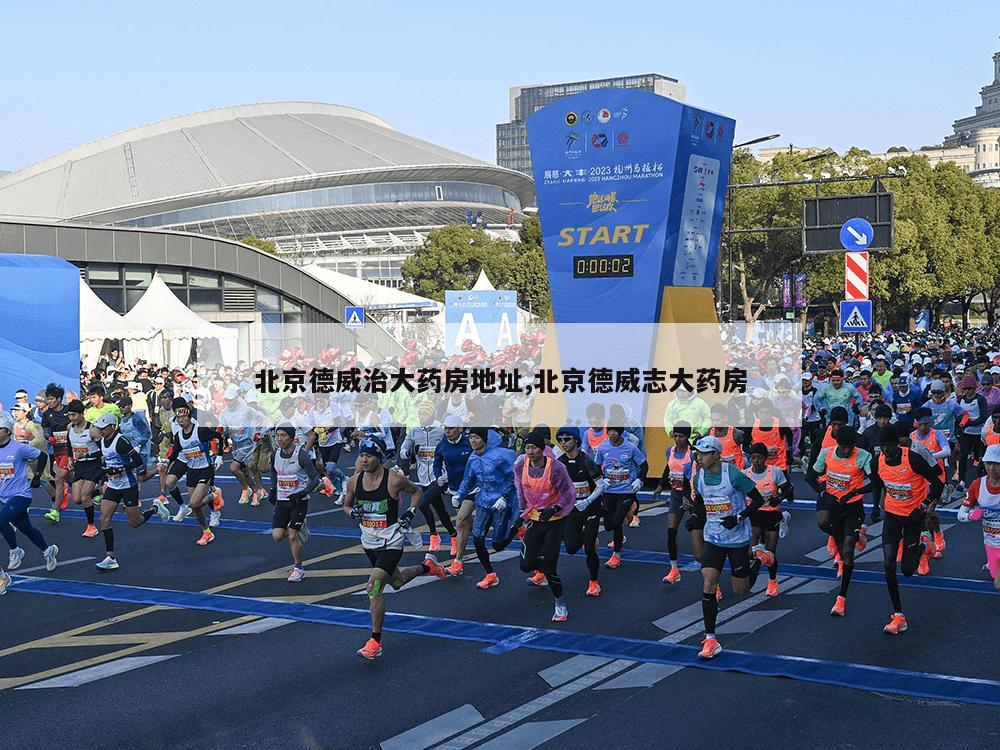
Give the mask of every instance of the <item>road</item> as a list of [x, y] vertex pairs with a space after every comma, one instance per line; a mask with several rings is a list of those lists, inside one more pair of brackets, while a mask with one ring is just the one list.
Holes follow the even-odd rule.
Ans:
[[[694, 658], [701, 639], [700, 574], [691, 566], [676, 586], [665, 585], [665, 517], [660, 506], [643, 510], [641, 527], [629, 530], [622, 568], [601, 571], [602, 597], [587, 599], [584, 558], [560, 558], [571, 618], [564, 624], [551, 624], [551, 594], [525, 585], [514, 547], [498, 555], [499, 588], [475, 590], [480, 571], [470, 547], [464, 576], [443, 581], [423, 577], [389, 598], [383, 657], [371, 663], [354, 655], [367, 637], [366, 563], [354, 524], [325, 497], [312, 500], [306, 580], [292, 585], [287, 544], [270, 540], [270, 506], [239, 506], [232, 477], [222, 477], [226, 505], [215, 543], [197, 547], [198, 529], [191, 521], [128, 528], [120, 514], [115, 530], [121, 570], [101, 575], [92, 566], [104, 556], [102, 538], [84, 539], [82, 512], [68, 511], [56, 526], [35, 515], [33, 520], [60, 549], [61, 567], [47, 574], [33, 548], [0, 606], [0, 696], [7, 747], [285, 748], [403, 748], [716, 747], [765, 743], [772, 747], [807, 747], [826, 740], [840, 747], [904, 747], [928, 740], [937, 748], [996, 746], [1000, 732], [1000, 669], [992, 648], [1000, 600], [979, 568], [985, 560], [977, 523], [947, 529], [948, 549], [926, 578], [904, 579], [902, 595], [911, 630], [897, 638], [881, 634], [891, 610], [876, 541], [860, 556], [844, 620], [828, 616], [838, 587], [809, 503], [795, 503], [791, 533], [781, 544], [780, 594], [764, 597], [765, 575], [751, 596], [740, 601], [725, 587], [718, 632], [726, 652], [708, 664]], [[417, 563], [424, 553], [407, 550], [403, 564]], [[812, 496], [797, 474], [796, 497]], [[681, 553], [691, 553], [687, 533], [681, 530]], [[944, 523], [955, 524], [954, 512], [943, 512]]]

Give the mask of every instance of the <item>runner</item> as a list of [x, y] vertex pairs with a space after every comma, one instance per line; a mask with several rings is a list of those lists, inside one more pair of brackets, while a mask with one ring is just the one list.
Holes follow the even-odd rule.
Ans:
[[983, 445], [980, 439], [980, 433], [989, 413], [985, 398], [976, 392], [978, 383], [973, 375], [967, 375], [959, 384], [959, 397], [957, 402], [965, 414], [961, 430], [958, 436], [958, 450], [957, 454], [958, 482], [955, 488], [955, 494], [959, 497], [965, 496], [970, 463], [978, 462], [982, 454]]
[[593, 457], [596, 453], [597, 447], [607, 439], [605, 409], [602, 403], [594, 402], [586, 406], [586, 416], [589, 426], [584, 433], [584, 437], [581, 448], [587, 455]]
[[830, 615], [843, 617], [846, 612], [846, 597], [854, 567], [854, 556], [861, 538], [864, 515], [863, 497], [871, 488], [871, 453], [857, 446], [858, 439], [855, 429], [846, 425], [837, 429], [837, 448], [825, 448], [821, 450], [813, 469], [822, 476], [817, 504], [817, 522], [820, 528], [834, 539], [836, 547], [835, 561], [838, 566], [838, 576], [841, 580], [840, 591]]
[[[472, 529], [472, 520], [476, 508], [475, 499], [470, 497], [463, 500], [456, 494], [462, 483], [468, 461], [473, 452], [469, 437], [464, 434], [458, 416], [448, 415], [443, 418], [443, 430], [445, 439], [438, 442], [435, 448], [433, 471], [436, 483], [445, 492], [453, 493], [452, 506], [458, 510], [455, 520], [456, 535], [452, 537], [450, 554], [453, 560], [446, 570], [451, 576], [462, 575], [465, 569], [460, 555], [466, 548], [466, 544]], [[471, 488], [470, 493], [478, 492], [478, 488]]]
[[499, 434], [485, 427], [472, 427], [469, 431], [469, 443], [473, 452], [469, 457], [461, 483], [455, 493], [455, 500], [461, 502], [469, 496], [473, 487], [479, 487], [479, 492], [475, 496], [475, 511], [472, 528], [472, 536], [478, 559], [485, 570], [485, 577], [476, 584], [477, 588], [484, 590], [499, 585], [500, 579], [494, 571], [486, 545], [486, 535], [492, 527], [491, 543], [494, 551], [500, 552], [510, 544], [520, 524], [519, 520], [515, 522], [517, 516], [516, 495], [513, 477], [514, 451], [500, 447], [501, 439]]
[[287, 537], [293, 560], [293, 567], [287, 580], [291, 582], [300, 582], [305, 576], [303, 561], [303, 547], [309, 537], [307, 518], [309, 494], [319, 485], [320, 479], [317, 469], [303, 447], [294, 443], [296, 428], [284, 422], [276, 427], [275, 432], [278, 449], [274, 455], [271, 476], [271, 485], [275, 489], [272, 525], [272, 538], [278, 543]]
[[[53, 571], [57, 564], [58, 546], [47, 544], [42, 532], [31, 524], [28, 510], [32, 501], [32, 490], [40, 487], [40, 479], [48, 461], [47, 453], [29, 445], [13, 440], [14, 421], [10, 415], [0, 412], [0, 533], [10, 548], [8, 570], [19, 569], [26, 552], [18, 545], [15, 530], [29, 539], [42, 553], [47, 571]], [[10, 580], [6, 573], [0, 572], [0, 589], [5, 591]], [[34, 462], [34, 477], [28, 480], [28, 461]]]
[[727, 463], [731, 463], [743, 471], [746, 463], [743, 451], [745, 439], [745, 434], [742, 430], [729, 426], [727, 409], [726, 405], [717, 403], [711, 407], [711, 420], [712, 426], [708, 434], [719, 439], [723, 447], [722, 460]]
[[[48, 445], [44, 437], [42, 429], [39, 424], [29, 418], [30, 414], [28, 407], [20, 403], [16, 403], [11, 408], [11, 415], [15, 422], [13, 436], [16, 441], [33, 447], [47, 453]], [[54, 481], [49, 468], [51, 464], [47, 462], [40, 478], [40, 485], [49, 496], [51, 503], [51, 508], [45, 515], [46, 519], [55, 523], [59, 522], [60, 518], [59, 508], [61, 503], [57, 498], [54, 488]], [[29, 480], [34, 478], [33, 469], [29, 469]]]
[[583, 547], [589, 576], [586, 596], [595, 597], [601, 595], [601, 587], [598, 580], [600, 564], [597, 548], [597, 540], [600, 523], [603, 517], [603, 506], [599, 499], [608, 483], [601, 475], [600, 470], [590, 457], [583, 453], [579, 428], [574, 426], [564, 426], [557, 431], [557, 441], [563, 452], [557, 459], [564, 464], [574, 486], [576, 499], [574, 508], [564, 522], [563, 536], [567, 554], [574, 555]]
[[418, 407], [419, 426], [410, 429], [400, 447], [399, 456], [399, 464], [404, 470], [408, 470], [411, 464], [411, 458], [415, 459], [417, 480], [423, 491], [422, 499], [419, 507], [427, 523], [429, 534], [429, 551], [435, 552], [441, 549], [441, 541], [434, 518], [435, 511], [445, 530], [453, 540], [458, 535], [444, 504], [442, 497], [442, 487], [438, 484], [434, 469], [437, 446], [445, 437], [444, 428], [434, 420], [434, 405], [429, 401], [422, 401]]
[[1000, 443], [993, 443], [986, 448], [983, 459], [986, 473], [983, 477], [976, 478], [970, 485], [967, 498], [959, 509], [958, 518], [959, 522], [982, 521], [984, 543], [987, 560], [987, 568], [997, 591], [1000, 591]]
[[136, 528], [147, 522], [154, 514], [158, 514], [163, 522], [169, 521], [169, 511], [159, 498], [153, 501], [153, 507], [144, 511], [140, 511], [139, 483], [136, 471], [144, 466], [143, 459], [129, 442], [118, 432], [118, 420], [112, 412], [104, 412], [98, 416], [93, 425], [91, 436], [98, 441], [101, 451], [104, 471], [108, 477], [102, 497], [100, 527], [104, 538], [107, 556], [95, 566], [98, 570], [105, 571], [117, 570], [120, 566], [116, 558], [112, 522], [113, 517], [120, 503], [124, 505], [130, 526]]
[[[917, 427], [909, 435], [910, 444], [918, 443], [923, 445], [936, 461], [942, 481], [946, 481], [947, 474], [946, 461], [951, 456], [951, 448], [949, 442], [942, 432], [931, 427], [933, 416], [930, 409], [926, 407], [921, 407], [914, 410], [911, 415]], [[939, 517], [935, 510], [929, 510], [927, 514], [927, 529], [930, 533], [933, 544], [933, 549], [930, 556], [934, 559], [940, 559], [946, 547], [946, 542], [941, 527]]]
[[67, 507], [70, 493], [69, 468], [70, 450], [68, 440], [68, 430], [69, 420], [63, 400], [66, 392], [63, 388], [53, 383], [48, 383], [45, 392], [47, 407], [42, 415], [41, 426], [48, 444], [52, 459], [49, 470], [54, 472], [54, 481], [55, 497], [60, 499], [56, 512]]
[[121, 414], [119, 407], [112, 403], [106, 403], [107, 392], [104, 386], [99, 383], [94, 383], [87, 390], [87, 397], [90, 405], [85, 411], [84, 415], [88, 423], [93, 424], [100, 415], [109, 412], [115, 415], [116, 419], [120, 420]]
[[[666, 464], [664, 473], [653, 492], [653, 500], [658, 500], [664, 490], [669, 489], [667, 536], [667, 543], [670, 569], [661, 581], [665, 583], [674, 584], [681, 579], [678, 563], [677, 535], [679, 526], [685, 512], [690, 506], [691, 490], [695, 463], [694, 452], [690, 445], [691, 426], [687, 422], [681, 421], [675, 424], [671, 435], [674, 445], [666, 449]], [[696, 559], [701, 559], [703, 539], [700, 533], [696, 535], [692, 532], [692, 541]], [[690, 502], [685, 505], [685, 498]]]
[[188, 503], [182, 507], [174, 517], [173, 521], [180, 522], [193, 512], [203, 532], [196, 544], [204, 546], [214, 541], [215, 536], [211, 529], [211, 520], [218, 522], [217, 518], [205, 519], [203, 506], [210, 505], [213, 514], [218, 512], [213, 506], [215, 498], [211, 497], [214, 480], [214, 468], [211, 456], [210, 442], [218, 436], [216, 431], [199, 425], [191, 416], [191, 406], [179, 396], [173, 403], [175, 429], [172, 440], [171, 453], [173, 459], [168, 470], [165, 485], [168, 491], [174, 488], [180, 479], [185, 476], [189, 495]]
[[[788, 476], [778, 467], [767, 465], [768, 447], [762, 443], [757, 443], [750, 447], [749, 454], [751, 465], [743, 472], [753, 481], [765, 502], [759, 510], [750, 514], [751, 528], [751, 544], [754, 555], [763, 561], [768, 560], [769, 579], [765, 596], [773, 597], [778, 595], [777, 573], [778, 569], [777, 551], [780, 525], [783, 519], [780, 504], [782, 500], [791, 501], [793, 497], [793, 488]], [[771, 552], [769, 559], [765, 552]]]
[[563, 584], [557, 572], [558, 557], [563, 540], [564, 521], [574, 508], [576, 491], [565, 464], [545, 453], [546, 443], [544, 435], [537, 429], [525, 435], [525, 453], [516, 459], [513, 466], [513, 477], [522, 518], [526, 523], [520, 565], [522, 572], [538, 571], [543, 574], [554, 597], [555, 607], [552, 622], [565, 622], [568, 618], [568, 610], [563, 597]]
[[129, 396], [124, 396], [117, 402], [122, 415], [119, 425], [119, 430], [123, 436], [137, 451], [144, 461], [142, 472], [139, 476], [140, 482], [148, 480], [156, 474], [155, 464], [152, 457], [151, 446], [152, 432], [145, 411], [133, 411], [133, 398]]
[[322, 467], [323, 475], [332, 483], [333, 493], [336, 497], [335, 504], [342, 505], [344, 486], [347, 480], [346, 474], [340, 469], [338, 464], [344, 443], [341, 427], [342, 413], [327, 393], [317, 393], [316, 398], [316, 406], [314, 412], [314, 420], [316, 421], [317, 445], [319, 452], [319, 460], [318, 465]]
[[176, 486], [167, 491], [166, 484], [167, 471], [171, 461], [172, 436], [176, 428], [174, 420], [173, 406], [174, 398], [173, 392], [168, 389], [163, 389], [159, 396], [156, 414], [157, 430], [157, 461], [156, 466], [158, 474], [161, 493], [159, 499], [167, 505], [167, 495], [177, 503], [181, 510], [186, 506], [180, 491]]
[[[382, 655], [381, 635], [385, 614], [384, 586], [387, 584], [398, 590], [418, 575], [432, 575], [444, 580], [446, 571], [429, 552], [420, 566], [398, 567], [403, 553], [403, 535], [414, 517], [421, 498], [421, 489], [403, 475], [385, 468], [386, 452], [384, 443], [375, 437], [360, 441], [359, 450], [360, 472], [352, 476], [347, 483], [344, 500], [344, 511], [361, 524], [361, 543], [369, 560], [373, 566], [367, 587], [372, 625], [370, 638], [357, 654], [370, 660]], [[411, 504], [403, 513], [399, 512], [399, 494], [404, 491], [412, 494]]]
[[910, 576], [915, 573], [922, 557], [926, 561], [928, 547], [921, 540], [927, 510], [934, 508], [941, 495], [943, 485], [933, 461], [922, 447], [900, 447], [898, 428], [891, 423], [880, 431], [878, 440], [881, 450], [876, 469], [884, 487], [883, 506], [885, 516], [882, 541], [886, 581], [894, 611], [883, 631], [889, 634], [898, 634], [909, 628], [902, 609], [897, 576], [897, 552], [901, 540], [903, 545], [901, 560], [903, 576]]
[[749, 516], [763, 505], [764, 499], [752, 480], [733, 465], [721, 461], [722, 444], [716, 437], [706, 436], [694, 444], [700, 469], [694, 480], [694, 505], [706, 521], [704, 531], [705, 540], [702, 561], [703, 592], [702, 604], [705, 633], [699, 658], [711, 659], [723, 650], [715, 634], [719, 606], [717, 594], [722, 568], [728, 558], [730, 564], [733, 592], [739, 596], [747, 595], [755, 582], [762, 564], [772, 564], [769, 551], [751, 560], [750, 546], [751, 532]]
[[87, 524], [82, 536], [89, 538], [96, 537], [99, 532], [95, 524], [95, 488], [103, 475], [100, 446], [91, 433], [91, 426], [84, 417], [84, 404], [78, 400], [68, 402], [66, 409], [69, 424], [68, 439], [71, 451], [71, 458], [68, 466], [72, 473], [72, 495], [74, 503], [82, 506], [86, 516]]
[[612, 555], [604, 566], [613, 569], [621, 566], [620, 550], [625, 539], [623, 529], [627, 516], [636, 500], [636, 495], [645, 480], [648, 470], [648, 464], [645, 456], [635, 444], [623, 438], [623, 427], [607, 427], [608, 439], [598, 445], [594, 461], [602, 470], [603, 475], [609, 482], [603, 494], [605, 512], [604, 519], [605, 530], [613, 532]]
[[233, 384], [225, 390], [224, 395], [226, 407], [219, 413], [219, 423], [224, 435], [230, 440], [232, 459], [230, 469], [241, 485], [240, 505], [249, 503], [252, 495], [262, 486], [255, 483], [255, 479], [248, 469], [248, 464], [255, 449], [254, 435], [262, 429], [261, 421], [258, 413], [248, 407], [241, 397], [239, 388]]

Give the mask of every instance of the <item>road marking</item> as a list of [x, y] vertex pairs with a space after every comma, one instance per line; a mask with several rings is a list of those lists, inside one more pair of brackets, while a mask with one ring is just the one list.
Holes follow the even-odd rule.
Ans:
[[539, 676], [552, 687], [557, 687], [612, 661], [606, 658], [587, 655], [578, 655], [538, 672]]
[[137, 657], [128, 657], [107, 663], [65, 674], [61, 676], [17, 688], [23, 690], [76, 687], [174, 658], [180, 655], [178, 654]]
[[517, 727], [481, 745], [478, 750], [530, 750], [552, 739], [585, 721], [585, 719], [574, 719], [537, 722], [530, 722]]
[[236, 635], [257, 634], [265, 632], [293, 623], [295, 621], [279, 618], [267, 617], [240, 625], [211, 633], [212, 636], [223, 636]]
[[[817, 579], [809, 581], [803, 585], [787, 592], [792, 595], [827, 593], [840, 587], [840, 580], [833, 580]], [[782, 590], [782, 594], [787, 593]]]
[[[77, 563], [97, 559], [93, 556], [86, 556], [63, 561], [59, 561], [57, 568], [66, 566]], [[16, 573], [20, 575], [32, 572], [46, 570], [46, 565], [41, 565], [17, 570]]]
[[752, 633], [776, 620], [793, 610], [763, 610], [748, 612], [717, 627], [717, 632], [722, 634], [743, 633]]
[[327, 509], [310, 513], [307, 514], [307, 518], [312, 518], [314, 517], [338, 512], [343, 513], [343, 507], [335, 507], [333, 508]]
[[468, 703], [458, 708], [436, 717], [413, 728], [380, 743], [381, 750], [425, 750], [433, 745], [473, 726], [485, 720], [481, 713]]

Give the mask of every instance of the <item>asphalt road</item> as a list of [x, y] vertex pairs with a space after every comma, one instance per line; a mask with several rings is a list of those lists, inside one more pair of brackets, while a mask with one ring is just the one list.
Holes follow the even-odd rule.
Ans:
[[[227, 502], [215, 543], [198, 548], [195, 525], [153, 522], [131, 530], [120, 515], [115, 529], [121, 570], [103, 575], [92, 567], [104, 555], [102, 539], [81, 539], [82, 514], [70, 511], [57, 526], [35, 515], [33, 520], [60, 549], [61, 567], [48, 574], [33, 547], [0, 607], [0, 694], [6, 747], [66, 748], [401, 748], [712, 747], [765, 743], [769, 747], [906, 747], [927, 741], [937, 748], [996, 747], [1000, 730], [1000, 666], [994, 652], [999, 598], [980, 570], [984, 557], [978, 524], [957, 525], [947, 531], [948, 549], [926, 578], [908, 580], [901, 593], [911, 630], [894, 638], [880, 632], [891, 611], [876, 541], [860, 559], [844, 620], [828, 616], [837, 588], [809, 505], [795, 506], [791, 534], [779, 547], [781, 590], [774, 599], [759, 592], [739, 601], [725, 583], [718, 635], [726, 651], [709, 665], [693, 659], [701, 639], [700, 574], [691, 568], [676, 586], [663, 585], [666, 517], [658, 508], [643, 511], [641, 527], [629, 530], [624, 566], [601, 571], [602, 597], [587, 599], [583, 556], [559, 560], [570, 610], [569, 622], [553, 625], [551, 593], [526, 586], [513, 549], [495, 563], [502, 585], [486, 592], [474, 589], [481, 570], [470, 551], [464, 576], [443, 581], [423, 578], [389, 597], [383, 657], [371, 663], [354, 655], [367, 637], [366, 563], [353, 523], [322, 495], [312, 501], [306, 580], [288, 584], [289, 549], [269, 539], [270, 506], [239, 506], [237, 485], [221, 481]], [[418, 563], [425, 552], [408, 550], [403, 564]], [[681, 530], [681, 553], [691, 553], [686, 531]], [[797, 498], [811, 496], [797, 475]]]

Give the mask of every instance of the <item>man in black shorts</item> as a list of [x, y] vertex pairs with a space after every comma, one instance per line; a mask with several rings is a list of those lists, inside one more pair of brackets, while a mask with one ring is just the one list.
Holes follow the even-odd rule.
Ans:
[[[387, 583], [397, 590], [419, 575], [433, 575], [441, 579], [446, 578], [446, 572], [433, 555], [428, 553], [420, 566], [398, 567], [403, 554], [404, 534], [409, 528], [419, 506], [422, 490], [401, 473], [387, 469], [384, 465], [386, 458], [385, 444], [378, 438], [369, 437], [362, 440], [359, 446], [358, 472], [350, 478], [345, 492], [344, 510], [360, 523], [362, 546], [373, 567], [367, 586], [372, 624], [371, 636], [362, 648], [357, 651], [358, 655], [370, 660], [382, 655], [381, 636], [385, 613], [384, 588]], [[401, 492], [411, 493], [411, 504], [403, 513], [399, 512], [399, 496]]]
[[589, 579], [586, 596], [598, 597], [602, 591], [598, 579], [600, 566], [597, 551], [597, 541], [600, 524], [603, 518], [603, 504], [598, 500], [608, 482], [601, 476], [601, 471], [587, 455], [581, 451], [581, 438], [579, 428], [575, 426], [564, 426], [557, 431], [557, 442], [564, 453], [557, 459], [566, 466], [576, 491], [576, 501], [573, 510], [564, 523], [564, 542], [567, 554], [574, 555], [583, 547], [585, 553]]
[[315, 464], [303, 446], [294, 444], [295, 427], [285, 423], [277, 426], [275, 432], [278, 449], [273, 456], [271, 478], [274, 494], [271, 501], [275, 504], [272, 525], [272, 537], [277, 543], [287, 537], [293, 558], [293, 568], [288, 578], [288, 582], [299, 582], [304, 578], [303, 557], [303, 546], [308, 540], [309, 534], [306, 522], [309, 494], [320, 484], [320, 478]]

